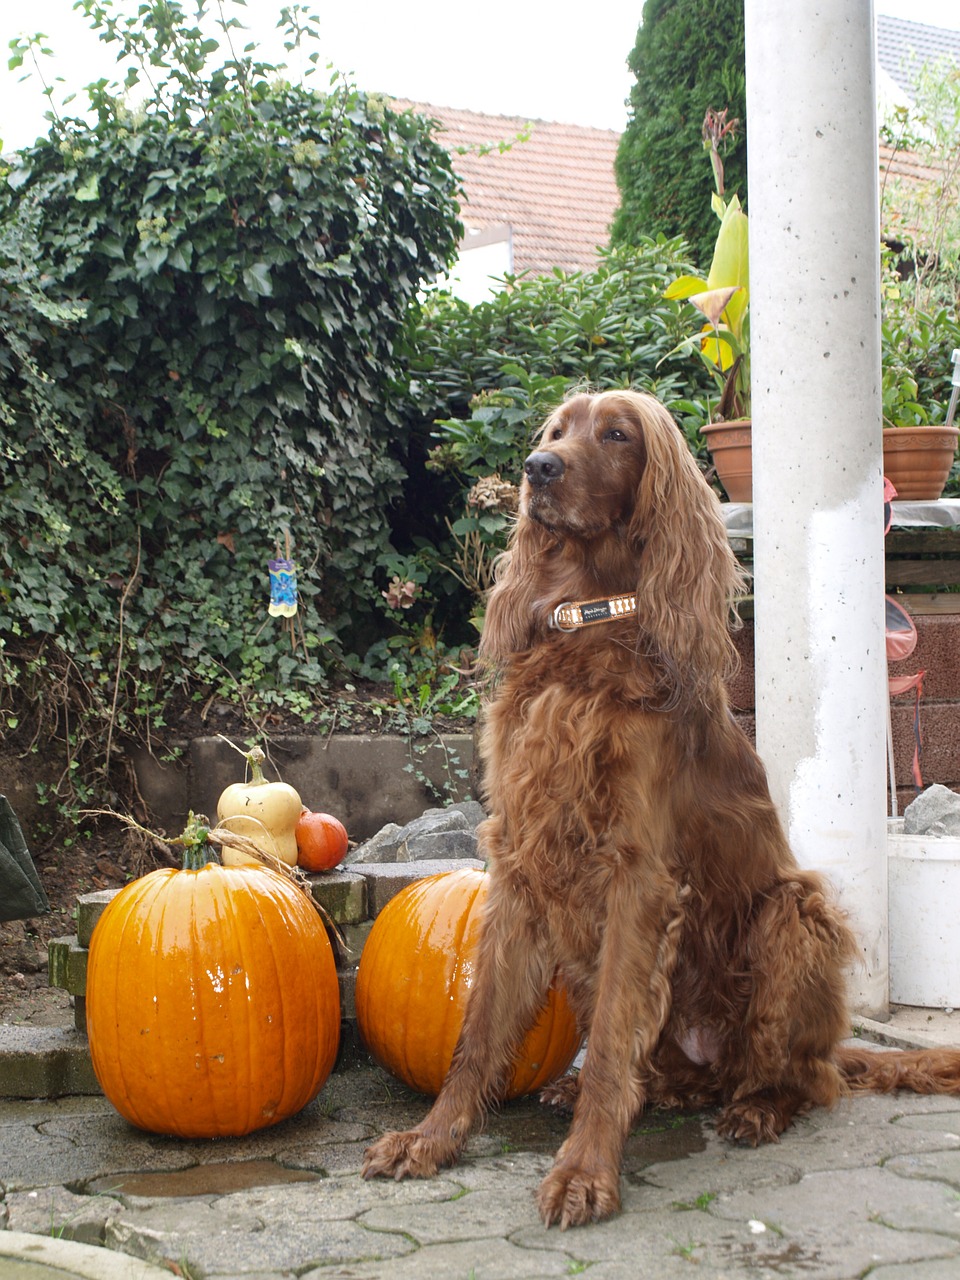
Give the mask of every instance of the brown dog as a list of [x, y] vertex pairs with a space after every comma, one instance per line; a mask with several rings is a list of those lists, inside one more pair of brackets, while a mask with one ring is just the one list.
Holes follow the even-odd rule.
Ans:
[[565, 1227], [606, 1216], [619, 1207], [620, 1162], [626, 1133], [645, 1105], [719, 1106], [718, 1132], [752, 1144], [776, 1139], [796, 1114], [814, 1104], [831, 1105], [847, 1088], [960, 1092], [960, 1053], [860, 1054], [837, 1046], [849, 1032], [843, 972], [857, 946], [820, 875], [800, 870], [787, 844], [759, 759], [730, 714], [724, 682], [736, 660], [729, 630], [730, 607], [741, 584], [716, 501], [671, 417], [652, 397], [628, 391], [572, 397], [549, 418], [525, 466], [518, 523], [488, 603], [481, 653], [495, 677], [481, 742], [490, 815], [480, 829], [492, 876], [474, 982], [450, 1073], [428, 1117], [412, 1132], [386, 1134], [367, 1151], [363, 1175], [426, 1176], [455, 1161], [485, 1106], [498, 1098], [514, 1052], [558, 970], [588, 1044], [582, 1070], [547, 1093], [549, 1101], [573, 1103], [572, 1127], [537, 1195], [542, 1220]]

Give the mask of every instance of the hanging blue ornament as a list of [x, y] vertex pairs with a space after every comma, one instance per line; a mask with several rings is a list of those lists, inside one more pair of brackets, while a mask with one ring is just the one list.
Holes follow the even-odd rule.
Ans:
[[268, 563], [271, 597], [268, 611], [271, 616], [293, 617], [297, 611], [297, 583], [295, 567], [292, 561], [285, 559], [272, 559]]

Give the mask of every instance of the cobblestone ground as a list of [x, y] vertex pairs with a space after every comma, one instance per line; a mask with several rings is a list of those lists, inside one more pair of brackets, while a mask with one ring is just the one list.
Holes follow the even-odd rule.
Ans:
[[[908, 1097], [858, 1098], [800, 1120], [778, 1145], [744, 1151], [717, 1139], [710, 1115], [651, 1114], [629, 1138], [624, 1164], [622, 1213], [607, 1222], [563, 1232], [542, 1228], [532, 1196], [565, 1132], [565, 1121], [525, 1099], [494, 1114], [459, 1166], [428, 1182], [362, 1181], [358, 1172], [364, 1146], [379, 1132], [417, 1122], [428, 1103], [365, 1064], [336, 1073], [316, 1101], [291, 1121], [242, 1139], [199, 1143], [157, 1137], [132, 1130], [101, 1097], [0, 1102], [0, 1225], [11, 1231], [84, 1242], [151, 1262], [192, 1280], [202, 1277], [423, 1280], [433, 1277], [496, 1280], [589, 1274], [592, 1280], [718, 1280], [735, 1277], [802, 1277], [817, 1280], [954, 1280], [960, 1275], [960, 1100]], [[6, 1274], [0, 1235], [0, 1276]]]

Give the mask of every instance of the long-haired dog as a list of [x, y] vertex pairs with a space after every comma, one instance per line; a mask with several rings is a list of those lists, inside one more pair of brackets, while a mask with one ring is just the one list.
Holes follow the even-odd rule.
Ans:
[[752, 1144], [776, 1140], [796, 1114], [816, 1104], [829, 1106], [850, 1088], [960, 1093], [960, 1053], [873, 1054], [839, 1046], [849, 1031], [843, 972], [858, 950], [822, 876], [798, 868], [771, 800], [762, 764], [730, 713], [725, 682], [735, 664], [729, 609], [742, 583], [717, 504], [669, 413], [649, 395], [616, 391], [570, 398], [549, 418], [524, 468], [519, 519], [488, 602], [481, 651], [494, 685], [481, 742], [489, 816], [480, 829], [491, 878], [472, 991], [449, 1075], [427, 1118], [411, 1132], [386, 1134], [367, 1151], [363, 1175], [428, 1176], [454, 1162], [487, 1104], [498, 1099], [514, 1052], [559, 972], [587, 1043], [582, 1069], [549, 1092], [549, 1100], [573, 1105], [572, 1127], [537, 1195], [542, 1219], [565, 1227], [606, 1216], [619, 1207], [620, 1164], [625, 1136], [645, 1105], [718, 1106], [720, 1134]]

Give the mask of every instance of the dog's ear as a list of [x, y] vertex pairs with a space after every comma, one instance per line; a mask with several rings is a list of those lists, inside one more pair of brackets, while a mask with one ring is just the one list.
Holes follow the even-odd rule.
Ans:
[[494, 585], [487, 597], [479, 654], [482, 663], [492, 667], [533, 644], [546, 625], [546, 604], [542, 597], [543, 588], [539, 566], [544, 551], [555, 542], [554, 538], [521, 511], [513, 530], [507, 549], [496, 561]]
[[681, 698], [701, 698], [711, 683], [735, 669], [736, 655], [730, 634], [731, 609], [743, 586], [743, 575], [732, 552], [721, 515], [719, 501], [703, 477], [678, 426], [664, 407], [650, 395], [627, 393], [643, 433], [647, 457], [629, 533], [639, 550], [637, 597], [640, 626], [665, 664], [676, 673]]

